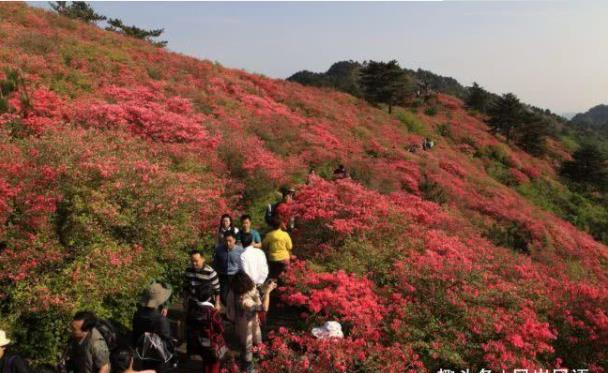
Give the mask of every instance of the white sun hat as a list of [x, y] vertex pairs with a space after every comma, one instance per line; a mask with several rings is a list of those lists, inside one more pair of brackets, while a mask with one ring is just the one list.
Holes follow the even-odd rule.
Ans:
[[343, 338], [343, 334], [342, 329], [340, 323], [333, 321], [327, 321], [324, 325], [320, 327], [316, 327], [312, 329], [312, 335], [320, 339], [331, 338]]
[[4, 330], [0, 330], [0, 347], [4, 347], [10, 344], [11, 343], [11, 339], [7, 339], [6, 334]]

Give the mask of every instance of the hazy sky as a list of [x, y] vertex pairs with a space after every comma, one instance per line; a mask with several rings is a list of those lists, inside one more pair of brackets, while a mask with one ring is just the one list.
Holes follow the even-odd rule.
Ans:
[[186, 54], [219, 62], [225, 66], [239, 68], [277, 78], [285, 78], [298, 70], [325, 71], [334, 62], [341, 60], [382, 60], [397, 59], [403, 67], [425, 69], [455, 78], [467, 86], [476, 81], [487, 89], [497, 93], [514, 92], [524, 101], [559, 113], [583, 111], [599, 103], [608, 103], [608, 1], [484, 2], [354, 3], [350, 2], [314, 3], [297, 2], [287, 3], [151, 2], [96, 2], [92, 6], [105, 16], [122, 18], [126, 23], [149, 28], [165, 27], [164, 39], [169, 41], [169, 49]]

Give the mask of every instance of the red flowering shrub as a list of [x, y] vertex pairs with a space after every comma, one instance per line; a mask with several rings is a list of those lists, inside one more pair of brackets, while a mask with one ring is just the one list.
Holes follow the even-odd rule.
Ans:
[[354, 338], [364, 338], [368, 340], [377, 340], [381, 337], [379, 326], [383, 318], [384, 308], [380, 303], [378, 296], [374, 293], [374, 286], [372, 282], [364, 278], [358, 278], [340, 271], [333, 273], [314, 273], [303, 261], [293, 265], [286, 278], [286, 286], [285, 293], [282, 298], [287, 304], [306, 307], [310, 313], [310, 317], [315, 320], [336, 318], [342, 322], [350, 324], [352, 328], [350, 335]]
[[296, 209], [295, 214], [305, 221], [312, 221], [321, 220], [327, 228], [339, 233], [350, 234], [356, 232], [365, 232], [375, 228], [388, 213], [389, 207], [387, 198], [375, 192], [368, 190], [351, 180], [345, 179], [334, 182], [329, 182], [313, 175], [310, 180], [309, 185], [305, 186], [298, 191], [296, 202]]
[[[435, 116], [412, 112], [394, 117], [346, 94], [270, 79], [154, 48], [145, 43], [21, 4], [0, 3], [0, 69], [18, 70], [25, 85], [9, 95], [8, 106], [0, 116], [0, 295], [3, 302], [0, 313], [26, 356], [46, 361], [55, 359], [71, 312], [84, 306], [128, 324], [137, 294], [151, 277], [160, 277], [180, 286], [186, 245], [209, 242], [219, 215], [225, 211], [246, 211], [254, 215], [256, 226], [279, 184], [296, 185], [294, 254], [303, 259], [286, 278], [284, 301], [305, 310], [308, 324], [332, 318], [342, 321], [349, 337], [332, 343], [311, 338], [306, 330], [281, 331], [261, 353], [261, 367], [270, 373], [287, 367], [295, 372], [379, 372], [434, 371], [440, 368], [531, 367], [560, 365], [600, 372], [608, 369], [606, 300], [608, 249], [587, 234], [529, 202], [510, 187], [541, 177], [559, 182], [552, 159], [539, 159], [506, 145], [490, 132], [482, 117], [469, 115], [459, 99], [439, 94]], [[431, 151], [408, 152], [409, 144], [420, 144], [422, 137], [440, 131], [447, 122], [450, 130]], [[329, 181], [337, 164], [344, 164], [353, 179]], [[551, 140], [551, 151], [562, 159], [569, 156], [557, 140]], [[318, 173], [304, 186], [310, 168]]]
[[356, 371], [390, 373], [403, 373], [426, 372], [424, 365], [419, 361], [419, 357], [411, 347], [398, 345], [388, 346], [373, 342], [367, 342], [362, 339], [354, 339], [350, 338], [325, 340], [315, 338], [309, 335], [291, 333], [284, 328], [280, 328], [278, 333], [270, 335], [269, 342], [258, 349], [260, 356], [260, 369], [266, 372], [275, 373], [287, 371], [295, 373], [315, 372], [324, 373], [342, 373]]
[[107, 102], [98, 102], [78, 104], [75, 106], [74, 121], [101, 128], [124, 128], [134, 134], [148, 137], [154, 140], [164, 142], [195, 143], [200, 146], [212, 148], [216, 144], [216, 140], [210, 137], [204, 125], [211, 120], [202, 115], [193, 111], [191, 103], [186, 99], [178, 97], [165, 97], [159, 90], [145, 87], [126, 88], [110, 86], [103, 89], [100, 93], [106, 98]]

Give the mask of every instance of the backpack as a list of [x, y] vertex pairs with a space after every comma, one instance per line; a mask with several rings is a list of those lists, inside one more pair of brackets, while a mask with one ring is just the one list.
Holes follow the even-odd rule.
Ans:
[[136, 356], [140, 361], [149, 362], [167, 363], [174, 357], [170, 347], [167, 342], [156, 333], [149, 332], [145, 332], [138, 340], [136, 344], [135, 353]]
[[264, 217], [265, 222], [269, 225], [271, 226], [273, 223], [273, 218], [274, 210], [276, 206], [269, 203], [267, 206], [266, 211]]
[[118, 347], [118, 337], [115, 329], [113, 325], [107, 320], [99, 319], [96, 323], [95, 327], [100, 333], [105, 341], [110, 352], [114, 350]]
[[199, 347], [212, 353], [216, 359], [221, 359], [227, 350], [221, 334], [216, 334], [212, 325], [214, 315], [218, 312], [210, 302], [200, 302], [192, 301], [189, 310], [187, 318], [189, 327], [196, 337], [196, 340], [199, 345]]

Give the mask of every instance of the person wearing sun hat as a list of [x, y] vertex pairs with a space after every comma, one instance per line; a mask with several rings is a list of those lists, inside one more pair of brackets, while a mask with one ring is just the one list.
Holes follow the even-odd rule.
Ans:
[[[173, 353], [174, 345], [171, 333], [170, 323], [162, 309], [163, 305], [168, 301], [172, 294], [172, 290], [163, 286], [161, 283], [154, 282], [147, 289], [142, 299], [140, 306], [133, 316], [133, 327], [132, 342], [134, 347], [137, 347], [145, 333], [153, 333], [159, 336], [165, 344], [169, 351]], [[167, 364], [161, 366], [157, 363], [151, 364], [155, 366], [150, 366], [145, 362], [139, 369], [153, 369], [158, 372], [162, 372], [169, 369], [171, 365]]]
[[7, 347], [11, 344], [11, 340], [7, 336], [5, 330], [0, 330], [0, 373], [29, 373], [29, 369], [24, 361], [20, 356], [16, 355], [11, 355], [7, 353]]

